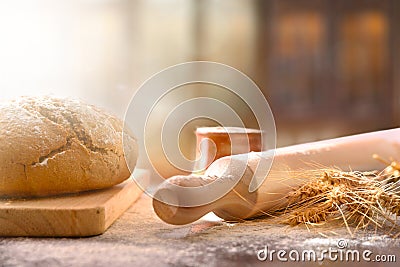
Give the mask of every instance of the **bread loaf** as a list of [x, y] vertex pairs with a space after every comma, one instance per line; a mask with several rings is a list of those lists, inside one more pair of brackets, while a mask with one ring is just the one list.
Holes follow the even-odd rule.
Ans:
[[45, 196], [67, 193], [71, 193], [110, 187], [129, 178], [131, 170], [135, 167], [138, 150], [136, 140], [132, 134], [124, 134], [125, 149], [129, 158], [125, 159], [123, 145], [123, 133], [124, 129], [122, 121], [93, 106], [85, 104], [79, 101], [46, 97], [22, 97], [18, 99], [0, 104], [0, 197], [22, 197]]

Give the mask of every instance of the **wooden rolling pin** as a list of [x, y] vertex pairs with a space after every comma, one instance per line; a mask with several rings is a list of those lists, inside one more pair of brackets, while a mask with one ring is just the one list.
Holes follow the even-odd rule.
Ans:
[[[153, 198], [153, 207], [157, 215], [164, 221], [171, 224], [180, 225], [193, 222], [210, 212], [214, 212], [218, 216], [225, 220], [236, 221], [254, 217], [266, 214], [273, 209], [284, 207], [287, 203], [286, 198], [287, 193], [308, 181], [309, 175], [302, 176], [301, 172], [323, 168], [336, 167], [346, 171], [352, 170], [363, 171], [383, 169], [382, 163], [373, 158], [373, 154], [377, 154], [383, 158], [400, 159], [400, 128], [390, 130], [380, 131], [315, 142], [275, 149], [275, 156], [270, 171], [259, 188], [253, 192], [249, 192], [249, 186], [253, 178], [257, 179], [265, 177], [253, 177], [256, 166], [268, 163], [271, 159], [260, 152], [253, 152], [246, 154], [223, 157], [211, 164], [203, 176], [176, 176], [169, 178], [160, 185]], [[231, 183], [233, 179], [239, 181], [233, 189], [218, 199], [199, 206], [187, 206], [191, 198], [205, 198], [216, 191], [221, 190], [221, 185]], [[237, 170], [245, 164], [244, 173]], [[196, 190], [192, 190], [188, 193], [183, 189], [194, 189], [196, 186]], [[208, 188], [204, 191], [200, 191], [204, 187]], [[183, 188], [173, 186], [178, 185]]]

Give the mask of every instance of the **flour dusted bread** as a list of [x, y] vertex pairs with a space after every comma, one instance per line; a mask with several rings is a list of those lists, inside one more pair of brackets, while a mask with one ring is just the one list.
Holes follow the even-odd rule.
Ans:
[[[79, 101], [46, 97], [23, 97], [9, 102], [0, 103], [0, 197], [21, 197], [44, 196], [106, 188], [122, 182], [130, 176], [129, 166], [132, 171], [136, 163], [138, 150], [136, 140], [131, 134], [123, 134], [124, 129], [122, 121], [93, 106], [85, 104]], [[125, 159], [123, 144], [129, 158]]]

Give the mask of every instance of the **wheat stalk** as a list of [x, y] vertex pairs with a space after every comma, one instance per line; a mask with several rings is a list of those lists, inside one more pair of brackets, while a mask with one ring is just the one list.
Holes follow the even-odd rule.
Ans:
[[392, 159], [387, 161], [375, 155], [373, 157], [388, 165], [383, 171], [363, 172], [356, 171], [346, 172], [336, 169], [324, 169], [319, 172], [312, 171], [313, 176], [309, 182], [299, 188], [295, 189], [287, 195], [288, 205], [284, 210], [279, 210], [274, 212], [279, 216], [281, 222], [294, 226], [303, 224], [307, 225], [324, 224], [334, 220], [342, 220], [351, 233], [349, 226], [354, 226], [356, 230], [366, 228], [371, 225], [380, 228], [388, 224], [400, 234], [400, 224], [397, 223], [396, 217], [400, 215], [400, 197], [398, 193], [400, 188], [400, 164]]

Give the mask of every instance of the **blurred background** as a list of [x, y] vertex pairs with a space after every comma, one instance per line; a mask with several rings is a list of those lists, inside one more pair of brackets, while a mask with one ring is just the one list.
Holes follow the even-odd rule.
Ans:
[[[147, 78], [166, 67], [187, 61], [206, 60], [227, 64], [245, 73], [257, 83], [269, 102], [276, 119], [278, 146], [285, 145], [398, 126], [400, 119], [400, 11], [400, 1], [392, 0], [265, 0], [78, 0], [74, 1], [32, 0], [5, 0], [0, 2], [0, 77], [1, 99], [27, 94], [49, 94], [78, 97], [88, 102], [104, 107], [122, 117], [133, 94]], [[228, 101], [230, 97], [209, 87], [208, 92]], [[190, 95], [197, 95], [195, 88]]]

